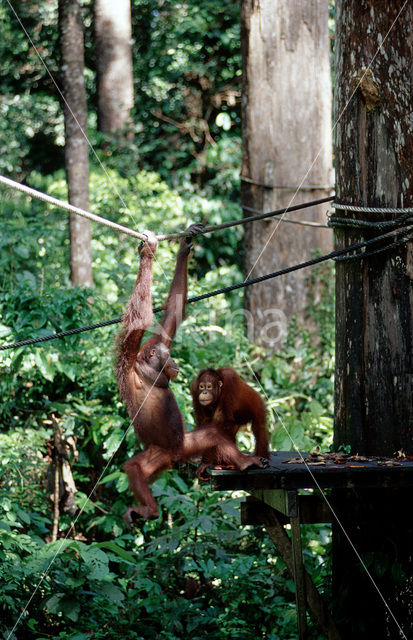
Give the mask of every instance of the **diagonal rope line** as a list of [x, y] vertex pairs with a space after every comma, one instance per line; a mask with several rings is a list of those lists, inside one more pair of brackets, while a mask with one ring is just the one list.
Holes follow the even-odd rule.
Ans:
[[36, 198], [54, 206], [68, 211], [68, 212], [76, 214], [95, 222], [102, 224], [122, 233], [135, 237], [141, 240], [146, 240], [146, 235], [132, 230], [124, 226], [112, 221], [75, 206], [49, 195], [17, 182], [4, 176], [0, 175], [0, 182], [6, 186], [24, 193], [32, 197]]
[[[349, 104], [367, 73], [370, 71], [371, 66], [383, 47], [389, 35], [408, 2], [408, 0], [405, 1], [391, 25], [374, 55], [354, 89], [332, 127], [332, 134], [334, 134], [336, 128], [347, 109]], [[251, 268], [250, 269], [246, 277], [248, 279], [267, 247], [274, 235], [277, 231], [282, 221], [282, 216], [278, 221], [268, 238]], [[319, 150], [309, 168], [302, 179], [295, 192], [292, 196], [289, 205], [293, 202], [299, 192], [300, 189], [321, 153], [326, 146], [322, 144]]]
[[166, 363], [165, 363], [147, 393], [141, 405], [135, 415], [131, 420], [129, 425], [121, 439], [119, 444], [107, 463], [89, 494], [85, 499], [84, 502], [75, 519], [71, 525], [66, 535], [62, 540], [60, 545], [47, 567], [42, 574], [40, 580], [34, 588], [26, 604], [6, 639], [7, 640], [11, 640], [14, 632], [23, 617], [27, 611], [32, 601], [46, 577], [47, 577], [57, 557], [62, 550], [65, 543], [83, 512], [92, 495], [95, 491], [99, 483], [105, 474], [107, 469], [116, 455], [120, 447], [133, 426], [134, 421], [140, 412], [160, 376], [163, 372]]
[[[313, 472], [294, 441], [285, 424], [281, 416], [274, 407], [274, 411], [277, 417], [290, 440], [295, 450], [300, 457], [306, 469], [315, 485], [323, 497], [327, 505], [349, 544], [374, 587], [385, 606], [387, 610], [397, 627], [404, 640], [408, 640], [403, 630], [395, 616], [391, 608], [362, 558], [360, 554], [352, 541], [340, 519], [324, 491], [319, 484]], [[245, 362], [268, 402], [269, 397], [252, 368], [250, 363], [245, 358]]]

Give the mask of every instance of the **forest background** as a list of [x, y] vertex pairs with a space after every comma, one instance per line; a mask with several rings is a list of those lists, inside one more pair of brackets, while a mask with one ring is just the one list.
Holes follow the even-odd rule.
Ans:
[[[241, 493], [221, 494], [194, 479], [194, 465], [186, 465], [163, 474], [153, 485], [163, 516], [132, 532], [125, 529], [121, 515], [132, 500], [121, 466], [137, 447], [126, 411], [119, 399], [113, 373], [113, 326], [61, 340], [4, 352], [0, 361], [0, 556], [1, 560], [0, 629], [4, 638], [62, 639], [138, 638], [265, 638], [271, 640], [296, 638], [296, 615], [293, 583], [267, 535], [259, 528], [241, 527], [239, 517]], [[199, 220], [212, 225], [240, 217], [241, 115], [241, 65], [239, 4], [230, 0], [185, 1], [132, 0], [134, 103], [130, 125], [121, 135], [102, 134], [98, 131], [95, 52], [92, 3], [82, 3], [85, 32], [85, 74], [88, 110], [88, 136], [95, 153], [90, 154], [90, 208], [94, 212], [140, 231], [146, 228], [167, 233]], [[324, 282], [323, 295], [311, 301], [308, 310], [317, 337], [293, 320], [283, 347], [271, 353], [249, 341], [244, 329], [242, 291], [190, 306], [174, 345], [173, 355], [181, 369], [173, 390], [190, 429], [193, 425], [189, 385], [201, 367], [231, 365], [267, 400], [272, 448], [280, 450], [329, 448], [332, 436], [334, 343], [333, 274], [329, 265], [307, 273], [310, 293], [316, 280]], [[3, 188], [0, 204], [0, 343], [49, 334], [119, 316], [132, 290], [138, 266], [136, 241], [103, 227], [92, 227], [94, 289], [70, 286], [68, 214]], [[56, 2], [13, 3], [32, 40], [31, 44], [6, 2], [0, 4], [0, 173], [62, 199], [68, 199], [64, 163], [64, 119], [62, 105], [50, 76], [61, 82]], [[188, 289], [191, 296], [243, 280], [243, 231], [240, 227], [195, 240]], [[52, 543], [53, 507], [46, 481], [55, 422], [67, 439], [75, 437], [77, 453], [70, 456], [76, 488], [76, 513], [60, 513], [58, 541]], [[330, 597], [329, 525], [304, 527], [305, 564], [327, 601]], [[155, 305], [163, 301], [172, 275], [176, 244], [160, 243], [152, 293]], [[247, 431], [239, 435], [240, 446], [251, 451], [254, 443]], [[311, 629], [310, 638], [319, 638], [317, 628]], [[48, 72], [35, 51], [47, 62]]]

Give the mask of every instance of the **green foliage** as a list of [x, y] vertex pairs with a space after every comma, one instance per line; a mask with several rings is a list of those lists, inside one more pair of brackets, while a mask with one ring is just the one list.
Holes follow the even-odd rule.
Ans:
[[[115, 541], [111, 539], [87, 543], [71, 539], [48, 543], [11, 527], [0, 531], [0, 545], [2, 582], [5, 586], [0, 599], [4, 629], [10, 629], [32, 594], [29, 612], [16, 632], [18, 638], [24, 628], [25, 637], [41, 638], [53, 628], [53, 637], [70, 638], [91, 634], [96, 638], [127, 637], [147, 638], [160, 637], [180, 639], [184, 634], [190, 638], [249, 638], [252, 627], [256, 637], [288, 638], [292, 640], [296, 637], [296, 620], [293, 587], [285, 572], [285, 567], [262, 532], [239, 526], [239, 498], [234, 496], [228, 499], [189, 480], [182, 469], [180, 476], [171, 471], [156, 482], [154, 490], [166, 519], [147, 524], [142, 532], [118, 535]], [[323, 566], [316, 560], [329, 542], [329, 532], [310, 532], [306, 554], [320, 583], [323, 579]]]
[[43, 428], [36, 430], [28, 428], [22, 429], [16, 424], [14, 429], [5, 434], [0, 433], [0, 529], [10, 532], [13, 528], [23, 532], [29, 528], [37, 535], [44, 535], [47, 531], [48, 517], [41, 512], [47, 511], [47, 501], [43, 485], [47, 468], [45, 457], [45, 441], [47, 437], [47, 431]]
[[[240, 108], [241, 68], [239, 4], [230, 0], [208, 0], [202, 3], [191, 0], [182, 3], [154, 0], [135, 0], [132, 5], [133, 29], [143, 36], [136, 40], [134, 55], [136, 85], [135, 108], [139, 120], [136, 129], [139, 152], [143, 162], [155, 167], [166, 177], [180, 169], [189, 181], [201, 185], [216, 174], [217, 167], [208, 156], [210, 146], [220, 145], [221, 137], [228, 138], [228, 131], [240, 138]], [[187, 163], [192, 155], [195, 161]]]
[[[133, 174], [139, 161], [141, 167], [158, 170], [168, 180], [176, 176], [200, 187], [210, 180], [220, 180], [221, 169], [215, 159], [228, 155], [228, 144], [240, 146], [240, 106], [241, 68], [239, 4], [229, 1], [206, 0], [201, 5], [194, 0], [178, 3], [167, 0], [134, 0], [132, 4], [134, 77], [135, 81], [134, 140], [98, 136], [93, 127], [90, 131], [91, 142], [98, 147], [105, 166], [112, 166], [122, 173]], [[2, 40], [0, 44], [0, 151], [0, 171], [24, 175], [35, 169], [48, 174], [63, 166], [63, 118], [53, 78], [59, 85], [59, 57], [56, 3], [45, 2], [29, 3], [18, 0], [12, 4], [31, 40], [30, 44], [12, 9], [5, 4], [0, 9]], [[95, 104], [95, 57], [90, 3], [82, 2], [85, 27], [86, 84], [90, 106]], [[239, 152], [235, 164], [229, 170], [239, 170]], [[91, 109], [90, 122], [95, 125], [96, 116]]]
[[[56, 93], [56, 89], [48, 72], [58, 79], [56, 54], [57, 50], [57, 4], [48, 2], [30, 3], [18, 0], [12, 3], [13, 9], [5, 2], [0, 8], [0, 26], [2, 35], [0, 46], [0, 172], [16, 177], [24, 175], [34, 169], [41, 169], [48, 173], [63, 165], [63, 116]], [[30, 37], [31, 43], [19, 23], [18, 18]], [[41, 62], [39, 55], [44, 59], [45, 65]]]
[[[125, 531], [122, 516], [131, 499], [122, 464], [138, 447], [124, 407], [119, 402], [113, 375], [114, 326], [40, 345], [0, 353], [0, 620], [0, 632], [10, 638], [77, 640], [108, 638], [143, 639], [241, 639], [292, 640], [297, 637], [294, 589], [283, 564], [263, 530], [239, 527], [240, 493], [224, 495], [198, 484], [190, 464], [164, 474], [152, 485], [162, 516], [132, 532]], [[134, 140], [107, 139], [95, 132], [93, 28], [90, 3], [83, 3], [84, 12], [90, 137], [106, 169], [92, 167], [90, 181], [92, 211], [133, 228], [174, 231], [195, 221], [216, 224], [242, 216], [239, 205], [241, 68], [238, 2], [133, 0], [135, 81]], [[271, 355], [249, 343], [244, 333], [241, 291], [192, 305], [174, 343], [174, 355], [181, 368], [174, 392], [190, 429], [192, 422], [188, 383], [202, 367], [232, 364], [266, 398], [270, 413], [271, 445], [276, 449], [327, 447], [331, 441], [333, 344], [331, 270], [323, 268], [313, 277], [324, 286], [321, 298], [313, 280], [314, 302], [309, 310], [319, 337], [317, 345], [309, 334], [293, 322], [285, 349]], [[93, 229], [94, 290], [71, 288], [69, 283], [67, 214], [0, 187], [0, 344], [43, 335], [119, 316], [133, 286], [137, 269], [136, 241], [99, 226]], [[6, 3], [0, 6], [1, 35], [0, 50], [0, 170], [58, 198], [67, 199], [63, 171], [63, 116], [53, 83]], [[197, 295], [242, 279], [242, 229], [236, 228], [196, 240], [190, 275], [190, 295]], [[60, 514], [58, 542], [51, 543], [52, 507], [46, 488], [48, 460], [46, 444], [52, 435], [50, 419], [54, 414], [66, 435], [76, 435], [79, 458], [71, 461], [77, 488], [77, 515]], [[56, 3], [15, 1], [13, 5], [54, 77], [58, 77]], [[328, 595], [330, 529], [324, 526], [305, 528], [305, 564], [319, 587]], [[176, 245], [161, 242], [156, 257], [153, 297], [155, 306], [164, 300], [174, 267]], [[250, 450], [253, 445], [249, 432], [239, 433], [239, 446]]]

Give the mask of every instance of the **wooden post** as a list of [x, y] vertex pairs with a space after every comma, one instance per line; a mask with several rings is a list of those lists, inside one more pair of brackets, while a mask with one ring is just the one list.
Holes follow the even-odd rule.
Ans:
[[[336, 4], [336, 68], [335, 115], [336, 201], [350, 205], [370, 207], [411, 207], [413, 203], [413, 152], [412, 99], [413, 7], [411, 2], [378, 0], [339, 0]], [[335, 446], [350, 445], [354, 453], [391, 456], [400, 449], [413, 455], [413, 246], [410, 242], [366, 259], [338, 262], [336, 268], [336, 345]], [[413, 574], [411, 547], [413, 532], [405, 517], [408, 508], [403, 495], [392, 492], [391, 496], [379, 490], [335, 496], [337, 514], [349, 528], [350, 537], [370, 569], [375, 587], [339, 528], [335, 528], [333, 551], [334, 594], [336, 598], [336, 611], [347, 638], [402, 638], [413, 634], [412, 588]], [[380, 527], [366, 520], [360, 527], [358, 520], [373, 503], [377, 516], [387, 499], [399, 502], [399, 518], [390, 522], [384, 519]], [[342, 227], [336, 233], [337, 248], [380, 234], [379, 230]], [[340, 210], [340, 216], [374, 222], [395, 219], [399, 214], [356, 213]]]
[[[304, 581], [299, 585], [295, 586], [301, 590], [299, 598], [303, 595], [307, 602], [308, 606], [328, 640], [343, 640], [329, 611], [323, 599], [320, 595], [309, 574], [301, 563], [299, 570]], [[286, 565], [289, 572], [292, 577], [296, 577], [294, 553], [293, 548], [295, 542], [290, 540], [284, 528], [278, 519], [276, 510], [262, 503], [258, 502], [259, 512], [259, 519], [264, 525], [267, 532], [277, 548]], [[306, 632], [305, 611], [305, 606], [302, 602], [296, 614], [305, 619], [299, 620], [299, 628], [300, 638], [305, 636]], [[294, 527], [299, 526], [298, 518], [291, 518], [295, 520]], [[296, 545], [300, 543], [296, 538]]]
[[299, 640], [307, 638], [306, 600], [305, 576], [302, 553], [301, 530], [299, 517], [291, 517], [290, 521], [291, 527], [291, 544], [292, 550], [293, 572], [295, 585], [298, 621]]

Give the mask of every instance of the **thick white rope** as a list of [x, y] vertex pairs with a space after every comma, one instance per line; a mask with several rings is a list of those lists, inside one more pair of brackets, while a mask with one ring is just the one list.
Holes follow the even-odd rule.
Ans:
[[76, 214], [98, 223], [102, 224], [125, 234], [132, 236], [141, 240], [146, 240], [146, 235], [132, 230], [119, 224], [106, 219], [65, 202], [57, 199], [32, 188], [0, 175], [0, 183], [1, 183], [9, 187], [20, 191], [30, 196], [34, 197], [52, 205]]

